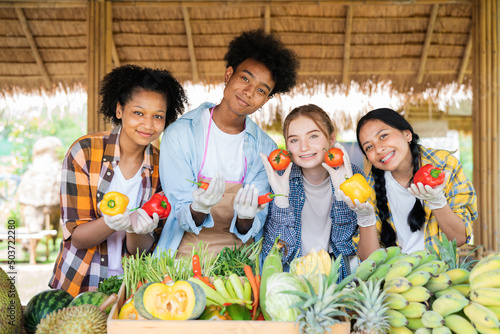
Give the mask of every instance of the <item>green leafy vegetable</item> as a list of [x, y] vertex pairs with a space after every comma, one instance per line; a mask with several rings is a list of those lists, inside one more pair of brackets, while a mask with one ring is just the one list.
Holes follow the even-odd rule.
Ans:
[[238, 276], [245, 276], [244, 269], [245, 265], [248, 265], [255, 269], [255, 262], [257, 262], [262, 248], [262, 237], [259, 241], [246, 245], [245, 244], [238, 247], [234, 244], [233, 248], [225, 247], [223, 248], [216, 259], [215, 263], [211, 269], [210, 276], [228, 276], [232, 273], [234, 273]]
[[99, 283], [97, 290], [99, 292], [101, 292], [109, 296], [113, 293], [119, 294], [118, 293], [118, 292], [123, 281], [123, 275], [121, 276], [112, 276], [107, 279], [106, 279]]

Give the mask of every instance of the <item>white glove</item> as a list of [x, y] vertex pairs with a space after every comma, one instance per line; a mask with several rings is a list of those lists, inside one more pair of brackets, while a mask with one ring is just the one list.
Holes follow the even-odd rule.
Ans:
[[102, 214], [105, 222], [110, 228], [116, 231], [123, 231], [128, 229], [131, 227], [130, 212], [127, 208], [124, 213], [111, 216], [110, 215]]
[[157, 213], [153, 213], [152, 219], [145, 210], [139, 208], [130, 215], [131, 224], [131, 228], [126, 230], [128, 233], [143, 234], [148, 234], [152, 232], [157, 227], [159, 220], [159, 216]]
[[330, 175], [331, 181], [335, 189], [335, 196], [337, 201], [343, 200], [342, 199], [339, 192], [339, 187], [345, 180], [353, 175], [352, 168], [349, 157], [343, 146], [339, 143], [335, 143], [334, 147], [341, 149], [344, 154], [343, 157], [343, 165], [336, 168], [333, 168], [322, 162], [322, 166], [327, 170]]
[[428, 185], [424, 185], [418, 181], [417, 185], [412, 183], [408, 189], [409, 193], [418, 199], [426, 201], [430, 209], [433, 210], [442, 208], [448, 204], [445, 196], [443, 190], [449, 178], [450, 174], [446, 172], [445, 182], [438, 186], [434, 188]]
[[211, 208], [219, 202], [222, 198], [225, 191], [225, 180], [221, 174], [217, 173], [214, 177], [210, 182], [208, 188], [205, 190], [201, 188], [196, 189], [193, 193], [193, 201], [191, 207], [193, 211], [200, 212], [205, 214], [209, 214]]
[[247, 184], [244, 188], [240, 188], [235, 198], [233, 207], [239, 219], [251, 219], [255, 218], [256, 214], [264, 209], [265, 205], [259, 206], [258, 203], [258, 196], [259, 198], [258, 189], [253, 184], [249, 185]]
[[349, 196], [345, 195], [343, 191], [339, 189], [338, 191], [342, 201], [344, 201], [349, 207], [352, 210], [357, 214], [358, 222], [359, 227], [367, 227], [372, 226], [376, 224], [376, 219], [374, 209], [371, 203], [368, 202], [362, 203], [357, 199], [353, 202]]
[[267, 175], [268, 177], [268, 181], [272, 189], [274, 194], [280, 194], [285, 196], [278, 196], [274, 197], [274, 204], [281, 208], [285, 208], [289, 207], [289, 202], [288, 198], [289, 192], [289, 178], [293, 164], [292, 161], [281, 176], [274, 170], [268, 160], [268, 158], [265, 154], [261, 153], [260, 154]]

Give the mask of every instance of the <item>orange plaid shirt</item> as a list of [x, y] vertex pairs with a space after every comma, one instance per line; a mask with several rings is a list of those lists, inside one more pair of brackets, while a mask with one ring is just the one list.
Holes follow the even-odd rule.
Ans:
[[[106, 241], [89, 249], [76, 249], [71, 242], [71, 234], [78, 225], [98, 219], [100, 214], [96, 207], [106, 192], [114, 175], [113, 168], [117, 166], [120, 160], [119, 137], [121, 126], [117, 126], [111, 131], [86, 135], [77, 140], [69, 149], [63, 163], [60, 194], [63, 237], [59, 254], [54, 267], [53, 275], [49, 282], [49, 286], [56, 289], [62, 289], [75, 296], [82, 292], [96, 289], [99, 283], [108, 277], [108, 254]], [[142, 170], [142, 191], [141, 206], [156, 192], [161, 191], [159, 176], [159, 150], [150, 144], [145, 148]], [[153, 250], [163, 227], [163, 223], [161, 220], [158, 227], [154, 232]]]

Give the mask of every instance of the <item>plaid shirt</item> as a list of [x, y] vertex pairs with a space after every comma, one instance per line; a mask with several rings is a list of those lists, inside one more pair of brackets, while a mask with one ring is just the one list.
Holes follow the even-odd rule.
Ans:
[[[62, 169], [61, 192], [60, 196], [63, 237], [58, 257], [55, 263], [53, 275], [49, 283], [49, 287], [66, 290], [73, 296], [85, 291], [94, 290], [102, 280], [108, 277], [108, 254], [106, 241], [89, 249], [76, 249], [71, 242], [71, 235], [77, 226], [99, 218], [101, 213], [97, 209], [97, 205], [105, 194], [114, 175], [113, 169], [120, 161], [119, 137], [121, 126], [117, 126], [111, 131], [86, 135], [75, 142], [68, 151], [64, 160]], [[162, 191], [159, 180], [159, 151], [150, 144], [145, 149], [142, 170], [142, 194], [141, 205], [145, 202], [156, 192]], [[154, 247], [161, 233], [162, 225], [154, 231]]]
[[[287, 251], [282, 259], [284, 271], [289, 271], [289, 267], [292, 260], [296, 257], [302, 256], [301, 244], [302, 230], [303, 225], [301, 216], [303, 207], [305, 202], [305, 192], [303, 182], [303, 178], [300, 167], [294, 164], [291, 171], [289, 184], [290, 186], [289, 198], [290, 206], [287, 208], [280, 208], [276, 206], [271, 201], [267, 219], [264, 229], [263, 252], [264, 256], [267, 256], [277, 236], [287, 244]], [[357, 215], [342, 201], [335, 200], [335, 190], [332, 184], [333, 201], [330, 216], [332, 225], [329, 243], [333, 251], [335, 258], [342, 255], [342, 264], [339, 278], [339, 282], [350, 273], [349, 261], [347, 257], [355, 255], [355, 249], [352, 242], [352, 237], [356, 234], [357, 228]], [[358, 166], [352, 165], [353, 173], [365, 174]], [[282, 174], [283, 170], [278, 173]]]
[[[420, 146], [421, 156], [421, 165], [432, 164], [451, 174], [448, 182], [444, 189], [445, 195], [448, 203], [453, 212], [463, 220], [465, 226], [467, 238], [465, 242], [470, 243], [472, 232], [472, 223], [477, 217], [477, 199], [475, 191], [472, 184], [465, 175], [460, 161], [455, 157], [449, 151], [443, 150], [430, 149]], [[426, 217], [424, 226], [425, 246], [431, 245], [438, 251], [433, 241], [434, 236], [441, 240], [442, 231], [435, 217], [425, 201], [422, 201]], [[377, 228], [380, 239], [381, 227], [381, 223], [376, 205], [376, 197], [373, 193], [371, 201], [374, 206], [377, 219]], [[370, 186], [374, 187], [374, 181], [371, 171], [368, 176], [368, 181]], [[391, 212], [389, 212], [389, 223], [395, 228]], [[354, 239], [356, 248], [359, 241], [359, 233]]]

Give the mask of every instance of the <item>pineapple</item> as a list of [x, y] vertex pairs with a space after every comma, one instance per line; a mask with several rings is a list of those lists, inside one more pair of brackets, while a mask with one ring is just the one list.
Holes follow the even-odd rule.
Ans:
[[382, 280], [370, 280], [366, 283], [359, 279], [359, 287], [353, 295], [354, 299], [353, 309], [356, 313], [353, 317], [356, 321], [353, 326], [354, 333], [367, 334], [376, 334], [389, 333], [390, 329], [389, 318], [386, 312], [388, 308], [385, 302], [387, 294], [380, 287]]
[[[307, 277], [303, 278], [309, 292], [308, 293], [293, 291], [287, 292], [299, 296], [302, 300], [290, 307], [297, 307], [301, 312], [297, 318], [297, 322], [300, 333], [315, 334], [322, 334], [326, 331], [330, 331], [329, 327], [341, 322], [340, 317], [344, 316], [349, 319], [349, 315], [343, 310], [351, 305], [349, 294], [349, 289], [344, 289], [349, 282], [353, 279], [354, 274], [347, 277], [338, 284], [336, 283], [338, 278], [341, 258], [339, 258], [333, 262], [328, 276], [320, 274], [317, 282], [312, 283]], [[316, 288], [318, 292], [316, 293], [313, 284], [318, 284]]]
[[468, 260], [469, 256], [479, 248], [483, 246], [478, 246], [469, 252], [467, 256], [462, 260], [460, 260], [457, 245], [456, 239], [450, 241], [443, 232], [442, 237], [442, 241], [435, 237], [432, 239], [438, 250], [437, 252], [434, 247], [429, 245], [427, 247], [428, 251], [436, 255], [440, 260], [445, 262], [448, 265], [449, 269], [462, 268], [470, 271], [473, 266], [479, 260]]

